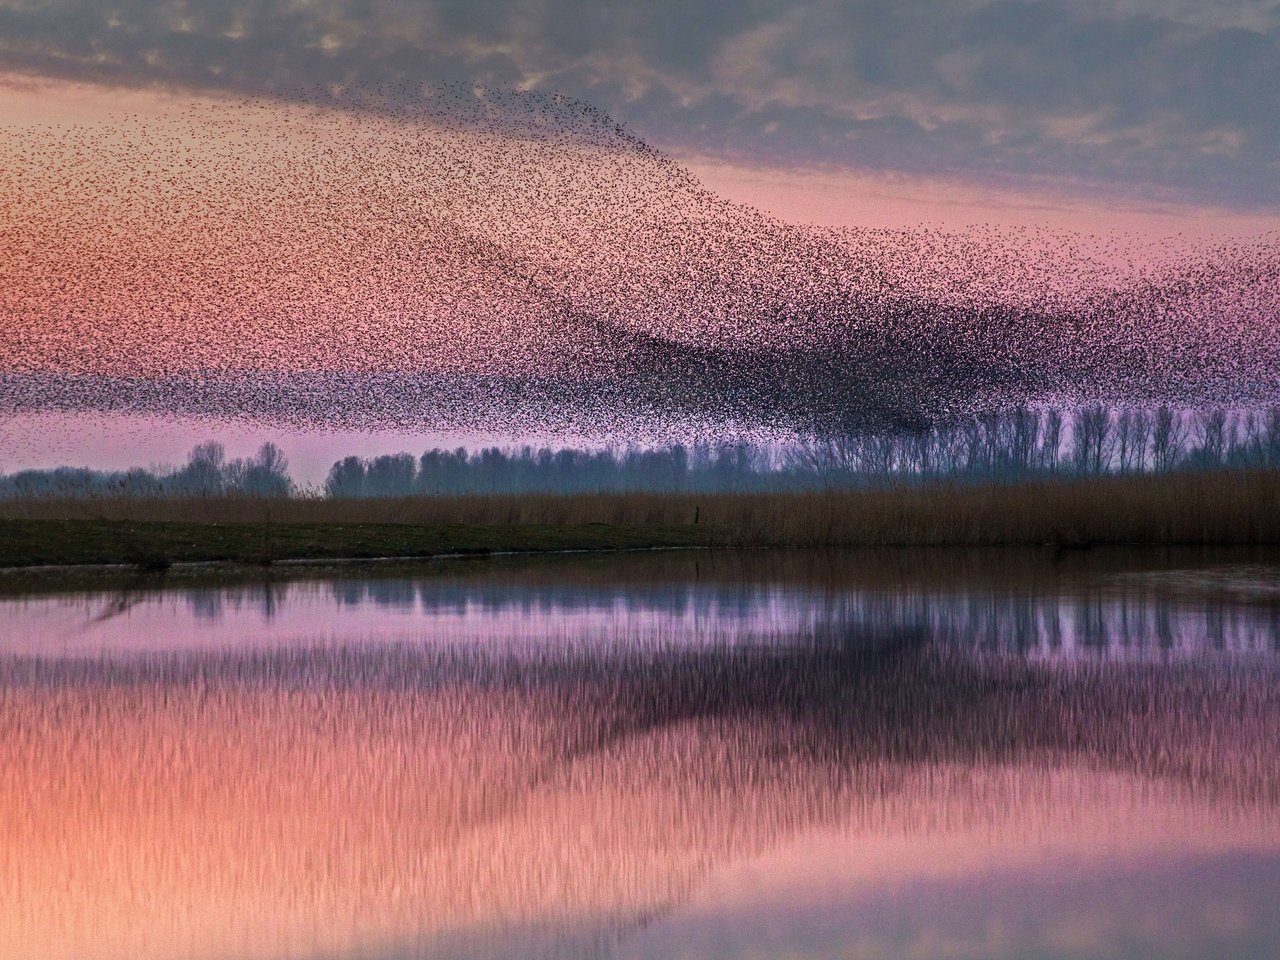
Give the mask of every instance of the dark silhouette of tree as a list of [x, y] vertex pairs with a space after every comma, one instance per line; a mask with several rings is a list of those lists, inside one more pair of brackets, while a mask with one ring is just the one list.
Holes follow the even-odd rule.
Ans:
[[225, 489], [229, 492], [253, 496], [272, 497], [289, 496], [293, 491], [294, 485], [288, 473], [288, 462], [280, 448], [269, 441], [261, 446], [255, 457], [247, 460], [235, 460], [230, 462], [223, 471]]
[[1084, 474], [1100, 475], [1111, 468], [1114, 448], [1114, 423], [1112, 410], [1101, 404], [1092, 404], [1077, 409], [1073, 422], [1072, 438], [1073, 448], [1073, 462], [1077, 471]]
[[358, 457], [349, 456], [334, 464], [330, 470], [324, 486], [326, 496], [333, 497], [357, 498], [365, 495], [365, 464]]
[[[1098, 403], [1072, 410], [1015, 408], [981, 415], [871, 429], [850, 417], [845, 432], [828, 429], [806, 440], [774, 447], [743, 442], [615, 449], [535, 448], [431, 449], [418, 457], [405, 453], [362, 459], [351, 455], [333, 463], [322, 489], [327, 496], [348, 498], [430, 495], [550, 493], [572, 494], [598, 491], [725, 492], [851, 488], [879, 484], [918, 483], [941, 478], [963, 482], [1012, 482], [1069, 471], [1084, 474], [1166, 472], [1179, 469], [1280, 468], [1280, 407], [1232, 412], [1217, 407], [1185, 412], [1162, 406], [1153, 411], [1135, 407], [1114, 410]], [[253, 457], [228, 461], [220, 443], [197, 444], [181, 467], [165, 470], [100, 471], [67, 467], [0, 475], [0, 498], [134, 496], [289, 496], [296, 492], [283, 451], [273, 443], [264, 443]]]

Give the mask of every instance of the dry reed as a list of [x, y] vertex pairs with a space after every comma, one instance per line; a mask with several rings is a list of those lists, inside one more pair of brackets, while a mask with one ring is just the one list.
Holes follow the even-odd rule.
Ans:
[[1085, 544], [1280, 544], [1280, 470], [1249, 470], [1064, 479], [1013, 484], [970, 485], [954, 484], [820, 492], [719, 494], [663, 493], [538, 494], [367, 499], [206, 497], [178, 498], [29, 499], [0, 502], [0, 519], [89, 519], [119, 521], [237, 524], [392, 524], [483, 527], [608, 525], [612, 527], [697, 530], [698, 541], [713, 546], [832, 546]]

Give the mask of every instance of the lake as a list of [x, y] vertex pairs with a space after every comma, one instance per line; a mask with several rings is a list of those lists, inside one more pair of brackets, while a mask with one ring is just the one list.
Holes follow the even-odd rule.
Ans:
[[0, 575], [0, 950], [7, 960], [348, 960], [352, 958], [753, 958], [1275, 958], [1280, 947], [1280, 554], [1255, 551], [1039, 551], [667, 553], [312, 569]]

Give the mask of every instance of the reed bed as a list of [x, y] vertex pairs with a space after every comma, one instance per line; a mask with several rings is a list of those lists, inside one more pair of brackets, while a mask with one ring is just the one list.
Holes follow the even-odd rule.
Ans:
[[1280, 543], [1280, 470], [1228, 470], [1158, 475], [1069, 478], [1013, 484], [937, 484], [819, 492], [715, 494], [638, 493], [483, 495], [356, 499], [313, 497], [276, 498], [230, 497], [57, 499], [17, 499], [0, 502], [0, 520], [83, 520], [212, 524], [331, 524], [500, 527], [505, 526], [570, 527], [600, 525], [628, 528], [698, 528], [709, 546], [838, 546], [1165, 543]]

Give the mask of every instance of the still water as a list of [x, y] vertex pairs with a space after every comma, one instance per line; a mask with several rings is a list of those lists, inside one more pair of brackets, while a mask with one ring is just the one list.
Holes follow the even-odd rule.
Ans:
[[995, 552], [696, 554], [239, 575], [0, 577], [0, 956], [14, 960], [526, 958], [1276, 958], [1280, 948], [1280, 557], [1257, 553]]

